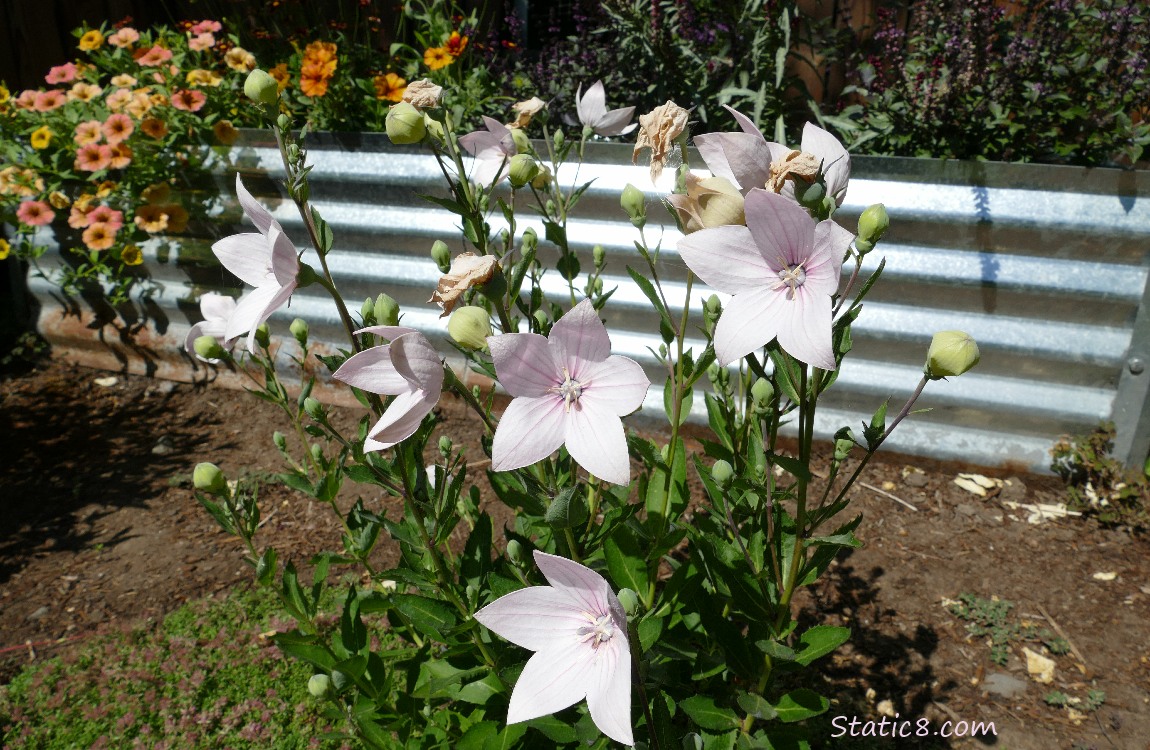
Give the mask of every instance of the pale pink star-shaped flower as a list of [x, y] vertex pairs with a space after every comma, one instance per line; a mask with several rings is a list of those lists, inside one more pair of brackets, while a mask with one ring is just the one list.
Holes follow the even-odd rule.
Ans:
[[[767, 141], [751, 119], [726, 105], [741, 127], [742, 132], [711, 133], [694, 137], [694, 143], [712, 174], [731, 180], [745, 194], [752, 189], [765, 187], [772, 182], [772, 165], [775, 165], [775, 177], [793, 151], [785, 145]], [[846, 195], [851, 168], [849, 154], [834, 135], [811, 123], [806, 122], [799, 151], [814, 156], [824, 175], [827, 192], [841, 206]], [[787, 184], [782, 193], [794, 197], [793, 185]]]
[[576, 109], [580, 121], [584, 126], [592, 129], [597, 135], [606, 137], [624, 135], [634, 130], [638, 125], [631, 123], [635, 110], [635, 106], [612, 110], [606, 110], [605, 90], [601, 81], [596, 81], [584, 95], [581, 90], [581, 83], [576, 95]]
[[189, 354], [212, 364], [216, 364], [221, 360], [201, 358], [195, 351], [194, 344], [197, 338], [204, 336], [211, 336], [217, 339], [223, 348], [231, 349], [234, 344], [234, 338], [226, 338], [227, 323], [234, 314], [236, 307], [236, 301], [232, 297], [216, 293], [206, 293], [200, 297], [200, 310], [204, 319], [192, 326], [185, 340], [185, 347]]
[[610, 354], [611, 341], [590, 300], [584, 300], [555, 323], [549, 337], [530, 333], [504, 334], [487, 338], [499, 382], [513, 398], [503, 414], [494, 437], [492, 449], [492, 469], [505, 471], [535, 464], [565, 444], [572, 458], [591, 474], [616, 484], [627, 484], [631, 478], [626, 441], [621, 418], [641, 407], [650, 383], [640, 365], [629, 358]]
[[474, 157], [470, 179], [484, 188], [501, 180], [508, 175], [507, 165], [512, 157], [517, 154], [517, 149], [510, 129], [495, 119], [484, 116], [485, 130], [478, 130], [459, 137], [459, 142], [466, 152]]
[[223, 238], [212, 245], [212, 251], [226, 269], [254, 288], [241, 297], [226, 327], [225, 338], [231, 339], [247, 332], [247, 350], [255, 354], [255, 330], [276, 310], [287, 302], [297, 285], [300, 268], [297, 249], [268, 210], [255, 200], [246, 189], [237, 173], [236, 181], [237, 195], [245, 213], [257, 227], [259, 233], [244, 233]]
[[389, 344], [373, 347], [352, 356], [337, 369], [332, 377], [355, 387], [376, 394], [396, 396], [382, 416], [368, 432], [363, 451], [385, 450], [411, 436], [418, 428], [424, 417], [434, 408], [440, 397], [444, 378], [443, 363], [439, 355], [422, 333], [410, 328], [398, 326], [375, 326], [359, 330], [356, 334], [371, 333], [390, 340]]
[[551, 586], [535, 586], [509, 593], [475, 613], [475, 619], [498, 635], [522, 647], [536, 652], [528, 661], [514, 687], [506, 720], [512, 724], [555, 713], [586, 698], [592, 721], [607, 737], [629, 746], [634, 744], [631, 722], [631, 662], [625, 612], [605, 579], [594, 571], [568, 559], [536, 551], [533, 558]]
[[832, 297], [838, 289], [842, 259], [854, 235], [829, 220], [817, 222], [795, 201], [759, 188], [748, 192], [745, 203], [746, 226], [729, 225], [700, 230], [684, 237], [678, 244], [679, 253], [690, 269], [712, 288], [735, 296], [725, 307], [714, 331], [714, 348], [719, 364], [726, 365], [764, 346], [777, 337], [780, 346], [794, 358], [813, 366], [832, 371], [837, 366], [832, 345]]

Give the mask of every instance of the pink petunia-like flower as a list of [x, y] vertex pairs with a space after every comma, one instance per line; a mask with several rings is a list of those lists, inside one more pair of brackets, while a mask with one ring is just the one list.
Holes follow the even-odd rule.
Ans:
[[188, 42], [189, 49], [193, 51], [203, 51], [211, 48], [216, 42], [214, 35], [209, 32], [205, 32], [191, 35]]
[[650, 383], [640, 365], [629, 358], [610, 354], [611, 341], [590, 300], [583, 300], [555, 323], [548, 337], [530, 333], [504, 334], [487, 338], [499, 382], [513, 398], [500, 420], [492, 447], [493, 470], [506, 471], [537, 463], [564, 444], [574, 460], [590, 473], [614, 484], [628, 484], [631, 472], [621, 418], [641, 407]]
[[108, 94], [105, 99], [105, 103], [109, 110], [116, 112], [121, 110], [131, 102], [133, 98], [133, 92], [127, 88], [119, 88]]
[[634, 130], [638, 124], [631, 123], [635, 110], [634, 106], [607, 111], [605, 103], [605, 90], [601, 81], [596, 81], [584, 95], [581, 91], [581, 83], [576, 95], [576, 108], [579, 120], [584, 126], [592, 129], [597, 135], [606, 137], [624, 135]]
[[67, 97], [64, 91], [56, 89], [50, 89], [36, 94], [32, 107], [35, 110], [39, 112], [47, 112], [55, 110], [64, 105], [67, 101]]
[[171, 106], [176, 109], [194, 113], [202, 109], [206, 102], [206, 96], [203, 92], [196, 89], [180, 89], [173, 93], [171, 99]]
[[123, 225], [123, 213], [106, 205], [101, 205], [87, 212], [85, 226], [91, 223], [102, 223], [106, 225], [113, 231], [118, 231]]
[[364, 452], [388, 449], [415, 433], [425, 416], [434, 408], [440, 397], [444, 378], [443, 363], [439, 355], [423, 335], [413, 329], [397, 326], [377, 326], [358, 330], [356, 334], [369, 333], [389, 339], [390, 343], [359, 352], [344, 362], [332, 377], [359, 389], [378, 394], [396, 396], [382, 416], [368, 432], [363, 447]]
[[140, 36], [138, 31], [130, 27], [124, 27], [107, 37], [106, 41], [113, 46], [120, 48], [124, 48], [130, 46], [139, 40]]
[[508, 710], [507, 723], [512, 724], [552, 714], [586, 699], [593, 723], [608, 737], [627, 746], [634, 744], [631, 722], [631, 661], [625, 611], [606, 580], [593, 570], [565, 558], [535, 551], [533, 558], [551, 586], [532, 586], [506, 595], [476, 612], [474, 618], [492, 631], [515, 644], [535, 652], [527, 662], [514, 687]]
[[846, 194], [851, 169], [849, 153], [833, 135], [811, 123], [805, 124], [799, 151], [768, 141], [749, 118], [727, 106], [743, 131], [735, 133], [712, 133], [694, 137], [694, 142], [707, 166], [713, 174], [730, 180], [741, 189], [744, 195], [752, 189], [777, 185], [775, 191], [794, 197], [793, 184], [788, 180], [782, 185], [783, 179], [790, 170], [788, 161], [801, 154], [812, 156], [812, 166], [822, 173], [826, 182], [827, 193], [841, 206]]
[[157, 45], [152, 47], [143, 54], [137, 61], [140, 66], [149, 67], [153, 67], [161, 65], [172, 59], [173, 53], [169, 50]]
[[104, 122], [101, 127], [102, 132], [108, 144], [114, 146], [124, 141], [131, 135], [134, 130], [134, 122], [128, 115], [121, 113], [116, 113], [110, 115]]
[[200, 357], [195, 351], [194, 341], [201, 336], [214, 336], [224, 349], [230, 350], [234, 346], [235, 338], [226, 338], [227, 323], [236, 311], [236, 300], [232, 297], [216, 293], [206, 293], [200, 297], [200, 311], [204, 319], [192, 326], [185, 340], [185, 348], [191, 356], [212, 364], [218, 364], [220, 360]]
[[111, 164], [113, 156], [112, 148], [105, 144], [90, 143], [81, 147], [77, 151], [74, 166], [77, 171], [96, 172], [108, 168]]
[[102, 123], [98, 120], [90, 120], [78, 123], [75, 128], [74, 133], [74, 141], [78, 147], [98, 143], [103, 137]]
[[245, 233], [226, 237], [213, 244], [212, 251], [226, 269], [254, 288], [241, 297], [226, 327], [225, 338], [232, 339], [247, 332], [247, 350], [255, 354], [255, 333], [258, 326], [268, 319], [273, 312], [286, 303], [297, 286], [300, 267], [296, 248], [269, 211], [254, 199], [246, 189], [237, 172], [236, 181], [237, 196], [246, 214], [256, 226], [258, 233]]
[[220, 22], [212, 20], [203, 20], [196, 23], [190, 28], [190, 34], [215, 33], [222, 31], [222, 26]]
[[485, 130], [480, 130], [461, 136], [458, 143], [474, 157], [470, 180], [484, 187], [491, 185], [503, 179], [508, 173], [507, 165], [512, 157], [516, 155], [517, 151], [510, 129], [495, 119], [484, 116]]
[[76, 78], [77, 72], [76, 66], [72, 61], [61, 65], [50, 67], [49, 73], [45, 77], [45, 81], [50, 84], [67, 83], [71, 82]]
[[55, 217], [55, 213], [47, 203], [43, 201], [25, 201], [20, 203], [16, 211], [17, 218], [21, 224], [32, 226], [43, 226], [51, 223]]
[[729, 225], [700, 230], [684, 237], [678, 244], [679, 253], [690, 269], [712, 288], [735, 296], [724, 308], [714, 332], [714, 348], [719, 364], [725, 365], [761, 348], [777, 337], [780, 346], [795, 359], [825, 370], [835, 370], [836, 362], [832, 346], [832, 297], [839, 285], [841, 261], [854, 235], [830, 220], [817, 222], [795, 201], [759, 188], [748, 192], [745, 203], [746, 226]]

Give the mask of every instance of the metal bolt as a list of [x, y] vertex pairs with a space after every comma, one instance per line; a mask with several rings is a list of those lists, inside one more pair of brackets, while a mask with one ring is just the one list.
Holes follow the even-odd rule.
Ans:
[[1145, 370], [1145, 363], [1143, 359], [1139, 357], [1131, 357], [1128, 361], [1127, 365], [1130, 372], [1135, 375], [1140, 374]]

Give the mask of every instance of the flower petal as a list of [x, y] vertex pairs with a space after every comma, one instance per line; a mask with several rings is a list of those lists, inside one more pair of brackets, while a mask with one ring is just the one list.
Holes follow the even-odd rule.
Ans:
[[354, 331], [355, 335], [359, 335], [368, 333], [390, 340], [397, 338], [403, 334], [416, 332], [417, 329], [401, 326], [389, 326], [382, 325], [363, 328]]
[[[226, 321], [234, 312], [237, 300], [227, 295], [210, 292], [200, 296], [200, 309], [205, 321]], [[216, 335], [212, 333], [203, 335]]]
[[435, 393], [437, 400], [442, 388], [444, 376], [443, 363], [438, 353], [422, 333], [416, 332], [399, 336], [391, 342], [391, 350], [392, 362], [398, 372], [410, 381], [426, 391]]
[[492, 468], [496, 471], [506, 471], [534, 464], [553, 453], [563, 444], [566, 417], [564, 401], [553, 394], [537, 397], [521, 397], [513, 399], [501, 417], [492, 443]]
[[568, 451], [576, 462], [590, 473], [613, 484], [626, 485], [630, 480], [630, 466], [626, 441], [621, 419], [608, 408], [591, 399], [580, 398], [567, 415], [565, 430], [565, 443]]
[[619, 355], [611, 355], [603, 362], [594, 365], [582, 373], [587, 379], [583, 386], [580, 404], [589, 399], [598, 407], [605, 409], [618, 416], [625, 416], [640, 408], [646, 396], [650, 383], [642, 367], [635, 361]]
[[271, 250], [270, 260], [271, 264], [271, 270], [277, 283], [282, 286], [295, 285], [299, 272], [298, 250], [277, 225], [270, 228], [267, 240]]
[[222, 238], [212, 245], [212, 251], [224, 267], [246, 284], [253, 287], [267, 284], [273, 276], [270, 263], [271, 248], [265, 235], [256, 233], [243, 233]]
[[555, 643], [548, 649], [539, 651], [529, 659], [513, 689], [508, 710], [507, 723], [512, 724], [536, 718], [557, 712], [573, 705], [586, 697], [589, 679], [593, 672], [592, 657], [594, 653], [589, 645], [571, 637]]
[[584, 299], [555, 323], [548, 337], [548, 344], [554, 361], [557, 367], [562, 368], [566, 367], [571, 377], [580, 381], [586, 363], [595, 363], [604, 361], [610, 355], [611, 343], [605, 327], [599, 318], [598, 313], [589, 299]]
[[556, 637], [568, 633], [576, 637], [578, 628], [586, 626], [588, 622], [569, 595], [560, 589], [550, 586], [535, 586], [509, 593], [476, 612], [474, 618], [493, 632], [517, 645], [535, 651], [544, 650], [554, 645]]
[[631, 717], [631, 658], [626, 638], [617, 634], [609, 642], [601, 645], [595, 652], [592, 672], [587, 690], [587, 701], [592, 720], [602, 733], [616, 741], [628, 746], [634, 745]]
[[499, 382], [508, 393], [515, 397], [538, 397], [548, 393], [548, 389], [560, 384], [563, 380], [552, 360], [546, 338], [538, 334], [524, 333], [493, 335], [486, 339], [495, 367]]
[[697, 231], [683, 237], [677, 246], [680, 255], [689, 268], [706, 283], [716, 290], [731, 294], [756, 290], [778, 279], [778, 268], [763, 257], [750, 232], [745, 226], [726, 225]]
[[418, 428], [424, 417], [433, 409], [441, 393], [418, 390], [397, 395], [382, 416], [370, 430], [364, 444], [364, 451], [383, 450], [390, 448], [413, 434]]
[[757, 132], [753, 135], [746, 133], [714, 133], [696, 136], [694, 142], [708, 168], [715, 176], [724, 177], [740, 188], [744, 194], [751, 189], [765, 187], [770, 176], [769, 168], [771, 161], [771, 154], [766, 142]]
[[779, 307], [778, 313], [780, 317], [777, 334], [779, 345], [794, 358], [813, 366], [826, 370], [835, 370], [836, 364], [833, 350], [832, 331], [832, 305], [830, 295], [811, 291], [804, 286], [798, 289], [794, 299]]
[[595, 81], [585, 94], [581, 94], [581, 83], [576, 96], [576, 107], [579, 120], [585, 126], [593, 128], [600, 124], [600, 120], [606, 114], [605, 97], [605, 90], [601, 81]]
[[240, 298], [232, 315], [229, 319], [225, 331], [225, 338], [230, 339], [236, 338], [245, 333], [249, 333], [248, 349], [250, 353], [255, 353], [254, 340], [254, 331], [262, 321], [261, 317], [272, 300], [281, 289], [275, 285], [265, 285], [251, 290]]
[[598, 124], [593, 127], [594, 132], [598, 135], [605, 137], [624, 135], [637, 128], [637, 124], [631, 122], [637, 107], [631, 106], [623, 108], [611, 110], [606, 113], [598, 120]]
[[842, 227], [832, 220], [825, 220], [817, 224], [815, 230], [813, 259], [826, 253], [827, 261], [833, 266], [834, 286], [830, 293], [837, 291], [843, 259], [854, 237], [850, 231]]
[[745, 204], [747, 226], [759, 251], [767, 263], [777, 270], [781, 270], [783, 266], [792, 267], [807, 261], [813, 251], [815, 222], [805, 210], [795, 202], [777, 194], [763, 190], [754, 190], [747, 194]]
[[243, 184], [239, 173], [236, 173], [236, 188], [237, 196], [245, 213], [252, 221], [261, 234], [268, 234], [270, 228], [274, 227], [282, 231], [281, 227], [264, 206], [254, 199]]
[[714, 344], [717, 360], [720, 365], [724, 366], [764, 346], [775, 338], [780, 323], [775, 316], [777, 312], [774, 308], [785, 298], [785, 292], [777, 292], [766, 288], [735, 295], [728, 303], [715, 327]]
[[821, 158], [827, 193], [835, 199], [837, 205], [841, 207], [846, 195], [851, 169], [850, 155], [837, 138], [825, 130], [810, 122], [805, 124], [801, 144], [802, 150]]
[[747, 134], [756, 135], [765, 140], [761, 132], [754, 122], [748, 117], [744, 115], [729, 105], [723, 105], [726, 110], [731, 113], [743, 132]]
[[561, 556], [553, 555], [536, 550], [533, 554], [536, 564], [552, 587], [563, 592], [581, 611], [598, 616], [610, 612], [611, 600], [615, 598], [606, 579], [586, 566]]
[[390, 345], [382, 345], [367, 349], [354, 355], [344, 362], [335, 372], [332, 377], [362, 390], [377, 394], [397, 395], [415, 390], [415, 385], [399, 372], [392, 361]]

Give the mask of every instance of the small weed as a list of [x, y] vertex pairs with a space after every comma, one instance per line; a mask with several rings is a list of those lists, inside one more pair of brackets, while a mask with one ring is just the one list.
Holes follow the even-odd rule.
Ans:
[[1097, 710], [1105, 703], [1106, 695], [1104, 691], [1096, 690], [1090, 690], [1084, 698], [1075, 697], [1059, 691], [1054, 691], [1045, 696], [1044, 701], [1050, 706], [1072, 708], [1086, 712], [1092, 712]]
[[967, 622], [967, 628], [970, 635], [990, 638], [991, 659], [995, 664], [1004, 665], [1008, 662], [1012, 642], [1041, 642], [1054, 656], [1069, 653], [1069, 643], [1049, 630], [1028, 622], [1015, 622], [1010, 619], [1010, 612], [1014, 606], [1011, 602], [993, 596], [989, 599], [978, 597], [972, 594], [960, 594], [959, 601], [947, 607], [951, 614]]
[[1112, 422], [1103, 422], [1089, 434], [1073, 437], [1064, 436], [1052, 449], [1051, 469], [1058, 473], [1066, 483], [1069, 496], [1068, 506], [1072, 509], [1094, 517], [1103, 524], [1112, 525], [1124, 524], [1143, 528], [1150, 527], [1150, 482], [1145, 471], [1129, 470], [1111, 454], [1117, 430]]

